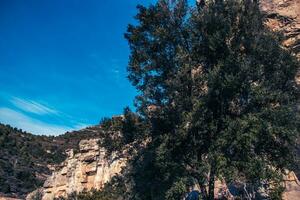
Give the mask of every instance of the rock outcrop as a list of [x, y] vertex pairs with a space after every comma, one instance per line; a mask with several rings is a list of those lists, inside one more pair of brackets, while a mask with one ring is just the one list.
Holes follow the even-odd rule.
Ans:
[[18, 198], [2, 197], [0, 196], [0, 200], [23, 200]]
[[273, 30], [282, 32], [285, 36], [285, 40], [283, 44], [286, 47], [292, 50], [297, 56], [299, 59], [300, 53], [300, 0], [261, 0], [260, 2], [261, 10], [267, 14], [267, 19], [266, 24]]
[[294, 172], [290, 172], [289, 174], [284, 177], [284, 181], [285, 191], [283, 195], [283, 200], [296, 200], [300, 199], [300, 182]]
[[[299, 200], [300, 198], [300, 182], [294, 172], [290, 172], [286, 171], [286, 175], [284, 175], [282, 185], [285, 189], [282, 196], [282, 200]], [[224, 182], [226, 181], [216, 180], [215, 185], [214, 194], [217, 199], [223, 199], [225, 194], [226, 199], [233, 200], [237, 197], [230, 193], [230, 188], [236, 191], [241, 190], [243, 190], [243, 183], [240, 183], [227, 186], [228, 185]], [[264, 196], [264, 198], [268, 198], [268, 195], [264, 192], [267, 192], [263, 189], [260, 191], [262, 196]]]
[[107, 182], [115, 175], [121, 172], [122, 168], [126, 165], [126, 157], [124, 154], [116, 155], [118, 154], [113, 154], [109, 156], [104, 148], [100, 147], [98, 143], [100, 141], [97, 139], [92, 139], [88, 140], [82, 140], [79, 144], [79, 152], [77, 153], [72, 150], [68, 151], [68, 157], [59, 167], [59, 169], [54, 171], [52, 175], [45, 182], [42, 188], [28, 195], [27, 199], [31, 199], [38, 192], [42, 193], [42, 200], [51, 200], [56, 197], [62, 196], [66, 196], [74, 191], [79, 192], [83, 190], [90, 190], [93, 188], [97, 189], [101, 189], [104, 185]]

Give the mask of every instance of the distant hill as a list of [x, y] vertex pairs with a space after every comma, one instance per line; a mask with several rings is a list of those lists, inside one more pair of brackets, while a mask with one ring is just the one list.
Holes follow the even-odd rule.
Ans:
[[97, 126], [84, 129], [79, 131], [69, 132], [56, 137], [52, 136], [40, 136], [31, 134], [7, 125], [0, 124], [0, 194], [4, 196], [8, 196], [21, 197], [31, 191], [42, 185], [45, 180], [51, 173], [51, 168], [65, 160], [66, 157], [65, 150], [70, 149], [78, 149], [78, 144], [81, 139], [92, 138], [99, 136], [101, 128]]

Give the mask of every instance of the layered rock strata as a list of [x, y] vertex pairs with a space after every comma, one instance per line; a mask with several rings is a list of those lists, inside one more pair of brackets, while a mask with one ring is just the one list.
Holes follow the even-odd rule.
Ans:
[[283, 44], [286, 47], [292, 50], [296, 54], [299, 59], [300, 57], [300, 0], [261, 0], [260, 2], [261, 10], [267, 14], [267, 19], [266, 23], [268, 27], [269, 27], [274, 31], [279, 31], [283, 33], [285, 37]]
[[294, 172], [290, 172], [289, 174], [284, 177], [284, 181], [285, 191], [283, 194], [283, 200], [299, 200], [300, 198], [300, 182]]
[[68, 151], [68, 157], [61, 165], [59, 170], [54, 171], [52, 175], [46, 180], [42, 188], [28, 195], [27, 199], [31, 199], [38, 192], [42, 193], [42, 200], [51, 200], [57, 197], [61, 196], [65, 197], [75, 191], [78, 192], [85, 190], [90, 190], [93, 188], [97, 189], [101, 189], [104, 185], [107, 182], [115, 175], [121, 172], [122, 168], [126, 165], [126, 157], [122, 155], [117, 155], [115, 154], [108, 156], [106, 150], [98, 145], [99, 139], [93, 139], [89, 140], [82, 140], [79, 144], [79, 152], [77, 153], [72, 150]]
[[[274, 31], [283, 33], [284, 37], [283, 46], [291, 50], [300, 61], [300, 0], [260, 0], [260, 6], [261, 10], [266, 13], [267, 17], [266, 24], [270, 29]], [[296, 77], [297, 84], [300, 85], [300, 68]]]

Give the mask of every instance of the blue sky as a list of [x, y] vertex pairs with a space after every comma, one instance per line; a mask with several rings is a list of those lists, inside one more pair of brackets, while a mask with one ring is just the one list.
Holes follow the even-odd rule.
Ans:
[[128, 61], [129, 51], [127, 43], [123, 36], [128, 23], [134, 23], [135, 8], [138, 3], [146, 5], [154, 0], [61, 0], [3, 0], [0, 4], [0, 122], [14, 126], [35, 134], [50, 134], [54, 135], [61, 134], [67, 131], [79, 129], [89, 125], [97, 124], [102, 117], [120, 114], [125, 106], [132, 106], [136, 92], [126, 78], [126, 68]]
[[133, 23], [137, 4], [149, 5], [157, 0], [25, 0], [1, 0], [0, 6], [0, 123], [9, 124], [13, 126], [35, 134], [57, 135], [68, 131], [80, 129], [87, 126], [98, 124], [101, 118], [121, 114], [124, 107], [129, 106], [134, 109], [133, 102], [136, 92], [127, 79], [126, 69], [129, 55], [129, 48], [124, 36], [128, 23]]

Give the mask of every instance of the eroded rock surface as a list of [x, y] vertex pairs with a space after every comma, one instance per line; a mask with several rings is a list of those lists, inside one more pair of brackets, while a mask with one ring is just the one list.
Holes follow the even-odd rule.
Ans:
[[[85, 189], [89, 190], [93, 188], [97, 189], [101, 189], [104, 185], [107, 182], [115, 175], [121, 172], [122, 168], [126, 165], [126, 157], [121, 155], [114, 154], [108, 157], [106, 150], [98, 145], [98, 139], [92, 139], [88, 140], [82, 140], [79, 144], [79, 152], [77, 153], [72, 150], [68, 151], [68, 157], [61, 165], [59, 170], [54, 171], [52, 175], [46, 180], [43, 186], [39, 191], [43, 194], [43, 200], [51, 200], [56, 197], [62, 196], [66, 196], [74, 191], [79, 192]], [[36, 191], [26, 197], [29, 199], [36, 193]]]
[[299, 200], [300, 198], [300, 183], [297, 177], [294, 172], [290, 172], [286, 177], [285, 175], [284, 182], [285, 180], [284, 185], [286, 189], [283, 195], [283, 199], [286, 200]]
[[261, 10], [267, 13], [267, 19], [266, 23], [272, 30], [276, 31], [280, 31], [286, 36], [285, 40], [283, 44], [286, 47], [290, 49], [300, 58], [300, 0], [261, 0], [260, 2]]

